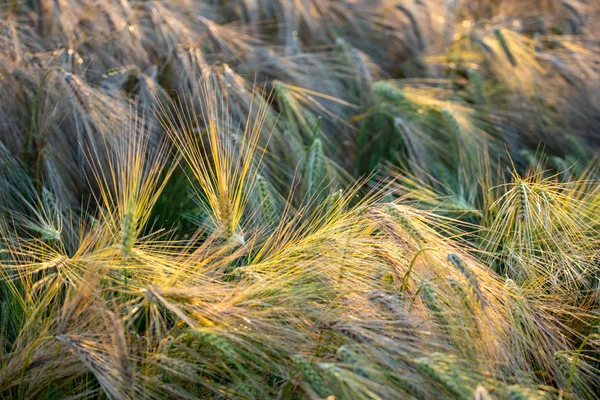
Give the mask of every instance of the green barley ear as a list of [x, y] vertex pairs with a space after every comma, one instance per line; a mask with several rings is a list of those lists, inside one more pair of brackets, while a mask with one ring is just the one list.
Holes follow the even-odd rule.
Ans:
[[41, 239], [44, 241], [48, 241], [50, 242], [60, 240], [61, 236], [61, 231], [56, 228], [50, 224], [43, 224], [38, 227], [39, 228], [39, 232], [41, 235]]
[[224, 337], [222, 335], [205, 330], [197, 329], [193, 329], [189, 331], [190, 335], [201, 343], [209, 346], [213, 348], [218, 350], [222, 355], [228, 359], [234, 359], [236, 352], [234, 348], [228, 340]]
[[51, 192], [45, 188], [42, 188], [42, 203], [44, 207], [53, 210], [49, 212], [56, 218], [52, 218], [45, 222], [41, 225], [42, 229], [42, 240], [51, 241], [56, 241], [61, 239], [62, 231], [60, 221], [55, 220], [60, 218], [59, 213], [59, 206], [55, 197], [52, 192]]
[[426, 241], [423, 235], [414, 226], [410, 220], [405, 216], [405, 212], [402, 207], [396, 204], [388, 203], [385, 209], [388, 215], [397, 223], [403, 228], [405, 232], [411, 236], [415, 241], [424, 243]]
[[455, 296], [460, 305], [470, 312], [472, 312], [471, 305], [470, 301], [468, 300], [471, 295], [465, 288], [463, 284], [457, 279], [453, 277], [447, 277], [446, 281], [450, 287], [454, 290]]
[[336, 351], [336, 358], [341, 362], [348, 365], [355, 373], [363, 377], [368, 377], [367, 373], [361, 366], [364, 362], [359, 355], [348, 346], [346, 345], [341, 345]]
[[501, 29], [496, 29], [495, 28], [494, 33], [496, 37], [507, 57], [513, 67], [517, 65], [516, 59], [515, 59], [513, 54], [510, 49], [507, 41], [506, 38]]
[[545, 392], [541, 390], [534, 388], [521, 385], [512, 385], [508, 387], [507, 394], [507, 398], [510, 400], [549, 400], [551, 397]]
[[311, 362], [306, 360], [301, 356], [297, 355], [293, 355], [291, 358], [298, 368], [307, 384], [321, 397], [327, 397], [330, 393], [328, 386], [320, 375], [317, 371], [315, 364]]
[[485, 299], [481, 290], [479, 284], [476, 274], [468, 267], [464, 263], [462, 259], [456, 254], [449, 254], [447, 257], [448, 261], [464, 276], [467, 281], [468, 286], [472, 296], [478, 301], [482, 308], [485, 307], [486, 303]]
[[439, 111], [443, 121], [455, 138], [459, 138], [463, 136], [462, 128], [458, 122], [452, 111], [446, 108], [443, 108]]
[[384, 290], [390, 291], [395, 289], [396, 287], [394, 274], [393, 274], [389, 272], [382, 276], [382, 285]]
[[261, 222], [266, 225], [272, 227], [277, 223], [277, 207], [275, 203], [275, 197], [273, 193], [273, 189], [271, 185], [262, 175], [258, 175], [256, 183], [256, 187], [258, 195], [260, 218]]
[[572, 134], [567, 134], [564, 138], [566, 144], [573, 155], [576, 159], [585, 160], [589, 160], [593, 155], [593, 151], [585, 145], [583, 141], [579, 137]]
[[455, 397], [461, 399], [470, 399], [473, 389], [469, 387], [464, 378], [464, 371], [458, 368], [450, 357], [441, 353], [435, 353], [428, 357], [424, 357], [414, 360], [419, 371], [442, 386]]
[[377, 81], [371, 86], [375, 94], [395, 104], [399, 104], [407, 102], [408, 100], [402, 89], [390, 82], [386, 81]]
[[[460, 119], [460, 115], [457, 115], [452, 109], [444, 107], [439, 111], [443, 124], [447, 129], [454, 141], [459, 155], [464, 151], [465, 153], [469, 152], [473, 153], [473, 144], [468, 142], [473, 138], [469, 137], [473, 135], [467, 130], [470, 129], [462, 126], [460, 120], [464, 123], [464, 119]], [[451, 182], [455, 179], [451, 177], [444, 177], [442, 181], [447, 182]], [[458, 163], [460, 160], [457, 160]]]
[[343, 196], [343, 190], [341, 189], [337, 189], [339, 190], [336, 190], [327, 197], [326, 204], [326, 211], [331, 214], [335, 214], [337, 212], [342, 211], [343, 207], [343, 205], [339, 203]]
[[253, 399], [264, 398], [264, 395], [256, 386], [250, 385], [244, 382], [239, 382], [233, 387], [232, 391], [235, 396], [240, 398], [247, 399]]
[[471, 96], [475, 104], [482, 105], [486, 102], [484, 87], [484, 83], [482, 78], [478, 71], [474, 69], [469, 69], [467, 73], [470, 87]]
[[444, 315], [443, 305], [440, 302], [437, 294], [434, 287], [430, 283], [426, 281], [422, 281], [420, 291], [420, 295], [423, 302], [425, 306], [429, 311], [432, 315], [437, 324], [443, 332], [447, 332], [450, 326]]
[[435, 313], [440, 313], [441, 311], [438, 304], [437, 295], [435, 291], [427, 281], [422, 281], [421, 286], [420, 294], [423, 301], [426, 307], [431, 311]]
[[130, 205], [127, 212], [124, 215], [122, 219], [121, 236], [120, 250], [122, 256], [126, 261], [130, 254], [136, 240], [137, 223], [132, 205]]
[[305, 191], [307, 200], [312, 199], [319, 190], [325, 178], [325, 169], [324, 152], [322, 142], [320, 138], [315, 138], [307, 153], [303, 174], [303, 180], [306, 185]]

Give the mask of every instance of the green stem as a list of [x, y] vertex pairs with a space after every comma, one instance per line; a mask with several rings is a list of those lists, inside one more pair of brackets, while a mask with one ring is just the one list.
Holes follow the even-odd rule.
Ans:
[[402, 292], [406, 292], [408, 288], [408, 280], [412, 272], [415, 263], [418, 256], [426, 251], [432, 250], [436, 250], [435, 248], [431, 248], [427, 247], [429, 248], [424, 248], [419, 250], [413, 257], [409, 266], [409, 268], [403, 278], [403, 282], [401, 290]]
[[571, 368], [566, 388], [566, 394], [568, 397], [570, 390], [570, 389], [575, 372], [577, 363], [581, 355], [583, 348], [592, 337], [600, 337], [600, 335], [599, 335], [595, 333], [588, 335], [583, 341], [579, 347], [574, 358]]

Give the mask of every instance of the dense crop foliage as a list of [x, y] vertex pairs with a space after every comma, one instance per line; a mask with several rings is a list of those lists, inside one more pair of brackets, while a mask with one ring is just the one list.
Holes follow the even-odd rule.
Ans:
[[3, 0], [0, 9], [0, 398], [219, 399], [596, 399], [600, 390], [600, 165], [597, 160], [600, 138], [600, 3], [583, 0]]

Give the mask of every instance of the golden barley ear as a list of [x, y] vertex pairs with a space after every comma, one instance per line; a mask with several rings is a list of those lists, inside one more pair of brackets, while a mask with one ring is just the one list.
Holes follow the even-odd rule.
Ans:
[[197, 107], [191, 99], [181, 98], [186, 108], [177, 108], [175, 112], [169, 111], [164, 107], [160, 116], [161, 122], [185, 161], [189, 166], [197, 184], [197, 189], [206, 198], [215, 233], [233, 244], [244, 244], [243, 222], [246, 217], [246, 207], [256, 180], [265, 149], [259, 149], [258, 144], [261, 135], [270, 135], [261, 131], [267, 114], [266, 103], [261, 103], [255, 117], [251, 111], [246, 122], [240, 127], [235, 126], [229, 113], [229, 104], [225, 95], [220, 95], [216, 88], [218, 84], [214, 75], [207, 75], [202, 79], [198, 92], [202, 94]]

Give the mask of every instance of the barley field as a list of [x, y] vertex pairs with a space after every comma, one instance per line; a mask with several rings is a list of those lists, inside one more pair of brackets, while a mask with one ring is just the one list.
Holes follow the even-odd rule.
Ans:
[[593, 0], [0, 0], [0, 399], [240, 399], [353, 400], [448, 399], [481, 400], [600, 399], [600, 2]]

